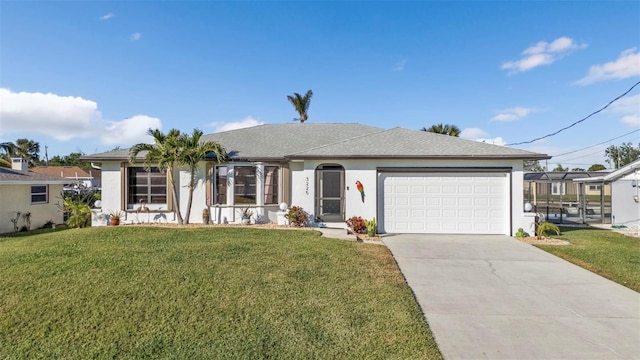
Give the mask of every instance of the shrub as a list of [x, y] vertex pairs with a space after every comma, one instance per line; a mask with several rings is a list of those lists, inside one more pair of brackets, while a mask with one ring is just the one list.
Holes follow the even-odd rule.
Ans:
[[371, 220], [365, 220], [365, 225], [367, 229], [367, 235], [370, 237], [374, 237], [376, 233], [377, 227], [377, 223], [375, 217]]
[[307, 222], [308, 218], [305, 212], [302, 207], [296, 206], [292, 206], [289, 210], [287, 214], [285, 216], [289, 221], [292, 225], [300, 227], [300, 226], [304, 226]]
[[528, 236], [528, 235], [524, 230], [523, 228], [519, 228], [516, 234], [514, 235], [518, 238], [523, 238]]
[[359, 216], [353, 216], [346, 221], [346, 224], [350, 231], [357, 234], [366, 234], [367, 232], [367, 227], [363, 218]]
[[536, 229], [536, 236], [540, 239], [549, 233], [553, 233], [556, 235], [560, 235], [560, 231], [558, 227], [554, 224], [550, 222], [542, 222]]

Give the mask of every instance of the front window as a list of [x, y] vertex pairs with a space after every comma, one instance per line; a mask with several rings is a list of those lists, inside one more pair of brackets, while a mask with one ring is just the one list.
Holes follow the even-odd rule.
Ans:
[[256, 204], [256, 168], [251, 166], [237, 166], [234, 169], [235, 189], [234, 204]]
[[128, 204], [131, 206], [142, 203], [159, 205], [163, 205], [167, 204], [167, 179], [166, 174], [162, 173], [157, 167], [152, 168], [148, 171], [142, 167], [130, 167], [128, 170]]
[[227, 204], [227, 175], [228, 173], [227, 166], [215, 166], [215, 171], [214, 196], [214, 204]]
[[46, 185], [39, 185], [35, 186], [31, 186], [31, 204], [40, 204], [47, 203], [48, 201], [48, 186]]
[[601, 185], [589, 185], [588, 189], [591, 191], [600, 191], [601, 189]]
[[264, 171], [265, 175], [264, 180], [264, 204], [278, 204], [278, 172], [279, 168], [276, 166], [265, 166]]

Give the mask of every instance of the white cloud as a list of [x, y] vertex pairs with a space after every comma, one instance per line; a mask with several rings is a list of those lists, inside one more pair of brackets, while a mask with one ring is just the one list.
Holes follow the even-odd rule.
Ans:
[[616, 113], [622, 115], [621, 122], [634, 127], [636, 126], [640, 126], [640, 94], [635, 95], [622, 98], [616, 102], [611, 105], [608, 110], [611, 112]]
[[100, 19], [105, 20], [107, 20], [115, 16], [115, 14], [111, 13], [107, 13], [109, 14], [106, 14], [100, 17]]
[[100, 142], [105, 145], [132, 145], [136, 143], [153, 143], [153, 139], [148, 135], [146, 133], [149, 128], [156, 129], [161, 129], [161, 121], [157, 118], [144, 115], [138, 115], [119, 121], [110, 121], [104, 128], [100, 135]]
[[395, 72], [400, 72], [404, 70], [405, 65], [407, 62], [407, 60], [405, 59], [401, 59], [403, 60], [398, 61], [392, 70]]
[[243, 120], [238, 121], [234, 122], [214, 122], [207, 125], [215, 128], [214, 132], [221, 132], [239, 129], [262, 125], [265, 123], [254, 119], [250, 116], [249, 116]]
[[4, 133], [11, 132], [30, 132], [48, 135], [58, 140], [65, 141], [75, 137], [87, 136], [92, 130], [92, 122], [100, 117], [97, 107], [97, 103], [80, 97], [62, 96], [50, 93], [43, 93], [13, 92], [9, 89], [0, 88], [0, 127]]
[[617, 60], [600, 65], [595, 65], [591, 66], [587, 75], [574, 83], [578, 85], [587, 85], [595, 82], [613, 79], [623, 79], [636, 76], [640, 76], [640, 53], [638, 53], [638, 49], [635, 47], [623, 51], [619, 56]]
[[133, 41], [137, 41], [141, 38], [142, 34], [138, 32], [131, 34], [130, 39], [131, 40]]
[[533, 108], [515, 107], [513, 108], [505, 109], [497, 111], [498, 114], [490, 120], [495, 121], [507, 122], [514, 121], [522, 118], [533, 112], [538, 111]]
[[637, 127], [640, 126], [640, 115], [629, 115], [625, 116], [620, 120], [624, 123], [633, 127]]
[[462, 138], [490, 144], [500, 145], [503, 146], [507, 144], [502, 137], [488, 138], [489, 134], [483, 130], [478, 128], [466, 128], [461, 131], [460, 136]]
[[487, 133], [481, 129], [477, 128], [466, 128], [461, 131], [460, 136], [461, 138], [470, 139], [474, 139], [488, 136], [488, 133]]
[[161, 121], [157, 118], [141, 115], [137, 115], [121, 121], [106, 121], [102, 119], [96, 102], [79, 97], [65, 96], [49, 93], [45, 94], [41, 93], [16, 92], [0, 87], [0, 126], [3, 136], [12, 133], [25, 134], [42, 134], [63, 142], [76, 138], [95, 139], [100, 143], [107, 145], [119, 145], [126, 146], [141, 142], [145, 142], [149, 139], [145, 133], [150, 128], [161, 128]]
[[514, 74], [520, 72], [524, 72], [543, 65], [548, 65], [553, 63], [565, 56], [572, 51], [585, 48], [587, 44], [578, 44], [573, 39], [566, 37], [561, 37], [549, 43], [545, 41], [540, 41], [536, 44], [526, 49], [522, 53], [523, 57], [519, 60], [506, 62], [502, 64], [501, 69], [509, 71], [509, 74]]

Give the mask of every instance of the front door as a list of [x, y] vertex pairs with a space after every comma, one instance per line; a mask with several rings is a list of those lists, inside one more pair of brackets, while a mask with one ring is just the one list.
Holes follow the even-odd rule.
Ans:
[[318, 221], [325, 222], [344, 222], [344, 168], [339, 165], [321, 165], [316, 170], [316, 216]]

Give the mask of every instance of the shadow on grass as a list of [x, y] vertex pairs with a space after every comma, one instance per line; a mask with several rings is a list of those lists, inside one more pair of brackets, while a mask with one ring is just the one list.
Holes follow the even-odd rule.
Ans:
[[66, 225], [57, 225], [55, 229], [53, 228], [42, 228], [26, 231], [21, 231], [12, 233], [8, 233], [0, 234], [0, 242], [2, 238], [15, 238], [43, 234], [56, 232], [63, 231], [69, 229]]

